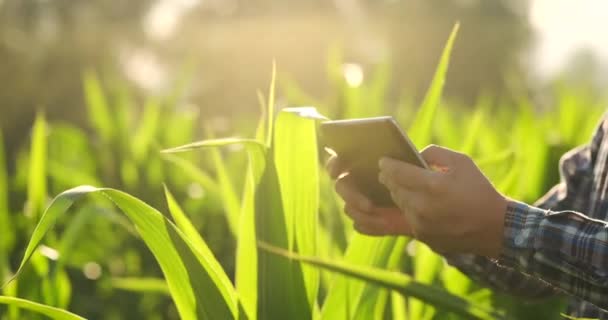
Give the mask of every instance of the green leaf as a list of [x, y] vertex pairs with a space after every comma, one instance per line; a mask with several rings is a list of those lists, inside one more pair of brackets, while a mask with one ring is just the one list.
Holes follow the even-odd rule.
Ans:
[[239, 229], [237, 241], [236, 266], [235, 282], [238, 295], [247, 314], [254, 320], [257, 315], [258, 291], [258, 281], [257, 277], [258, 261], [256, 242], [255, 216], [256, 212], [255, 207], [256, 188], [260, 180], [265, 169], [267, 149], [265, 145], [257, 140], [232, 138], [226, 138], [222, 139], [205, 140], [170, 149], [164, 150], [163, 153], [183, 152], [195, 150], [200, 148], [221, 147], [236, 144], [240, 144], [244, 145], [247, 151], [249, 159], [242, 205], [242, 210], [239, 221]]
[[[308, 108], [291, 108], [280, 112], [276, 122], [274, 141], [275, 145], [274, 160], [276, 164], [286, 222], [289, 250], [293, 251], [296, 246], [299, 253], [307, 255], [317, 255], [318, 240], [317, 235], [319, 200], [319, 170], [318, 151], [316, 135], [316, 121], [301, 116]], [[302, 270], [306, 287], [309, 308], [312, 310], [316, 304], [316, 299], [319, 286], [319, 270], [305, 265]]]
[[[312, 311], [308, 306], [305, 286], [300, 264], [280, 258], [265, 251], [258, 250], [258, 319], [311, 319]], [[289, 244], [289, 236], [283, 206], [276, 165], [272, 156], [273, 152], [271, 148], [260, 182], [256, 188], [255, 199], [255, 221], [256, 239], [283, 248], [287, 248]]]
[[[322, 308], [321, 319], [343, 319], [349, 314], [356, 315], [364, 294], [369, 298], [364, 304], [376, 303], [378, 296], [377, 288], [371, 288], [369, 283], [357, 281], [340, 276], [334, 276], [332, 283]], [[365, 265], [380, 268], [387, 268], [391, 265], [389, 263], [393, 252], [401, 252], [404, 248], [406, 238], [388, 237], [371, 237], [357, 233], [353, 235], [344, 256], [345, 262], [355, 265]], [[373, 290], [377, 293], [370, 298], [369, 295], [364, 293], [369, 290]], [[346, 308], [345, 300], [348, 301], [349, 309]]]
[[162, 155], [163, 159], [171, 163], [177, 167], [185, 173], [193, 181], [199, 183], [202, 188], [207, 192], [213, 196], [215, 196], [219, 189], [217, 182], [207, 173], [189, 161], [173, 154], [166, 153]]
[[137, 163], [144, 161], [148, 151], [155, 141], [154, 141], [161, 119], [161, 106], [156, 99], [148, 99], [144, 108], [143, 109], [143, 114], [139, 126], [136, 130], [132, 140], [131, 147], [134, 159]]
[[192, 245], [200, 260], [205, 262], [205, 268], [212, 270], [218, 284], [222, 288], [224, 292], [233, 292], [233, 287], [229, 279], [223, 270], [221, 266], [204, 240], [178, 204], [175, 199], [166, 186], [164, 188], [169, 210], [177, 226], [181, 230]]
[[177, 153], [191, 151], [202, 148], [215, 147], [220, 147], [235, 144], [241, 144], [247, 146], [251, 145], [255, 145], [260, 148], [265, 149], [266, 147], [258, 141], [254, 139], [238, 138], [221, 138], [217, 139], [205, 140], [196, 142], [173, 148], [163, 150], [162, 153]]
[[250, 145], [247, 149], [248, 157], [248, 165], [243, 195], [242, 206], [239, 222], [239, 231], [237, 240], [236, 267], [235, 281], [237, 292], [245, 309], [252, 319], [257, 319], [258, 285], [258, 281], [257, 277], [258, 265], [255, 222], [255, 200], [256, 188], [261, 179], [266, 163], [265, 155], [265, 150]]
[[91, 70], [86, 70], [83, 76], [83, 82], [85, 97], [89, 115], [89, 120], [99, 135], [103, 142], [108, 142], [113, 138], [115, 126], [110, 115], [111, 114], [107, 100], [100, 83], [97, 74]]
[[79, 316], [64, 310], [23, 299], [12, 297], [0, 296], [0, 304], [3, 304], [11, 306], [15, 306], [23, 309], [28, 310], [50, 317], [51, 319], [62, 320], [84, 320], [85, 318]]
[[[233, 234], [236, 236], [239, 230], [239, 217], [241, 208], [241, 204], [238, 196], [229, 174], [229, 170], [224, 159], [219, 149], [217, 148], [213, 148], [209, 150], [215, 168], [221, 199], [226, 212], [229, 226]], [[208, 136], [212, 138], [212, 134], [208, 130]]]
[[0, 282], [3, 282], [8, 274], [9, 268], [9, 254], [14, 242], [14, 233], [11, 221], [11, 216], [9, 210], [9, 195], [4, 146], [4, 141], [1, 129], [0, 132]]
[[27, 193], [28, 208], [26, 213], [35, 219], [40, 215], [45, 205], [47, 198], [47, 178], [46, 171], [47, 149], [47, 125], [43, 114], [39, 113], [36, 118], [32, 131], [32, 136], [30, 154], [29, 171]]
[[277, 62], [273, 61], [272, 69], [271, 80], [269, 88], [268, 99], [267, 114], [268, 118], [267, 123], [268, 127], [266, 139], [266, 145], [271, 147], [273, 135], [274, 118], [275, 108], [275, 97], [276, 75], [276, 63]]
[[266, 137], [266, 129], [267, 131], [266, 120], [267, 116], [266, 105], [265, 99], [263, 93], [259, 91], [257, 91], [258, 105], [259, 103], [260, 111], [260, 116], [256, 130], [256, 137], [255, 135], [256, 140], [261, 141], [265, 141]]
[[501, 315], [491, 310], [476, 305], [461, 297], [450, 294], [439, 288], [419, 283], [415, 281], [410, 277], [401, 273], [352, 264], [348, 262], [344, 262], [330, 261], [313, 257], [305, 256], [290, 252], [263, 242], [259, 242], [258, 246], [267, 251], [280, 256], [313, 265], [317, 267], [368, 282], [400, 293], [405, 296], [414, 297], [447, 311], [469, 318], [494, 319], [501, 318]]
[[164, 279], [150, 278], [111, 278], [110, 281], [111, 286], [114, 288], [127, 291], [135, 292], [147, 294], [148, 293], [158, 293], [169, 296], [170, 292], [166, 282]]
[[450, 56], [455, 39], [459, 29], [459, 22], [454, 26], [444, 48], [435, 73], [430, 86], [413, 122], [412, 126], [409, 131], [409, 135], [414, 143], [419, 147], [425, 146], [431, 142], [430, 136], [434, 115], [439, 105], [444, 85], [449, 63]]
[[201, 254], [180, 230], [159, 212], [141, 201], [123, 192], [111, 189], [101, 189], [87, 186], [83, 186], [66, 191], [55, 198], [44, 213], [31, 238], [17, 272], [17, 277], [47, 232], [61, 215], [65, 214], [75, 201], [90, 193], [100, 193], [117, 205], [129, 218], [137, 228], [142, 238], [154, 255], [160, 265], [181, 318], [186, 319], [233, 319], [238, 317], [236, 296], [232, 289], [225, 286], [222, 278], [226, 275], [221, 271], [213, 267], [214, 259]]

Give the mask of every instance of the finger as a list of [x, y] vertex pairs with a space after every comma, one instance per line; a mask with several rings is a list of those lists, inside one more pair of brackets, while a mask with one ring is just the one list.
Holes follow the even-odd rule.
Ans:
[[416, 216], [418, 213], [423, 196], [421, 193], [409, 190], [404, 188], [398, 187], [390, 190], [391, 197], [393, 201], [398, 207], [406, 216], [410, 221], [414, 221], [418, 218]]
[[336, 181], [335, 190], [339, 195], [345, 202], [347, 204], [361, 211], [366, 212], [370, 211], [373, 206], [371, 201], [364, 195], [357, 190], [350, 176], [347, 175], [340, 178]]
[[422, 190], [432, 184], [436, 183], [438, 178], [438, 173], [433, 171], [429, 170], [401, 161], [389, 158], [382, 158], [379, 163], [380, 171], [379, 178], [380, 182], [388, 186], [392, 185], [394, 189], [397, 186], [415, 190]]
[[333, 154], [328, 160], [326, 164], [326, 167], [330, 176], [332, 179], [336, 179], [342, 174], [346, 171], [346, 170], [345, 166], [341, 163], [337, 155]]
[[452, 166], [455, 159], [457, 157], [461, 154], [450, 149], [435, 145], [429, 145], [422, 150], [421, 153], [422, 158], [435, 170], [444, 172], [448, 170], [450, 166]]
[[411, 236], [412, 232], [408, 221], [402, 213], [394, 208], [374, 208], [371, 212], [367, 213], [359, 211], [355, 208], [346, 205], [345, 211], [349, 217], [353, 220], [354, 224], [360, 232], [372, 235], [402, 235]]

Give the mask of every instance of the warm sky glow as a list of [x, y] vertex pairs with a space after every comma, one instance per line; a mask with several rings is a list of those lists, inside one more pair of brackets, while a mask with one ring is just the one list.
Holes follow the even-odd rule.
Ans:
[[533, 0], [530, 13], [531, 22], [537, 34], [537, 40], [536, 49], [533, 54], [533, 65], [543, 76], [548, 76], [556, 72], [573, 53], [582, 48], [589, 48], [606, 64], [608, 60], [608, 1], [604, 0]]

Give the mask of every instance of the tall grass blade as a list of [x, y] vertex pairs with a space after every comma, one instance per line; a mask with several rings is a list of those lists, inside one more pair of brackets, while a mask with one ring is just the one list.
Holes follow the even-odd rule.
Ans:
[[46, 210], [33, 233], [15, 277], [20, 273], [48, 231], [57, 219], [68, 211], [75, 201], [91, 193], [98, 193], [105, 196], [124, 212], [137, 228], [142, 238], [154, 255], [160, 265], [181, 318], [186, 319], [234, 319], [238, 317], [236, 296], [231, 287], [226, 287], [221, 278], [226, 276], [222, 271], [213, 268], [213, 257], [206, 257], [200, 253], [181, 231], [158, 211], [139, 200], [125, 193], [111, 189], [103, 189], [86, 186], [82, 186], [64, 192], [55, 198]]
[[[318, 151], [316, 135], [316, 122], [312, 119], [308, 119], [300, 116], [301, 111], [309, 108], [291, 108], [280, 112], [276, 121], [274, 142], [275, 146], [274, 159], [276, 163], [287, 229], [289, 251], [295, 251], [296, 246], [299, 253], [307, 255], [317, 255], [317, 235], [319, 200], [319, 170]], [[311, 310], [315, 307], [317, 294], [319, 286], [319, 270], [305, 265], [303, 269], [309, 307]]]
[[47, 198], [47, 177], [46, 170], [47, 148], [47, 124], [43, 114], [39, 113], [36, 118], [32, 131], [32, 135], [28, 178], [27, 195], [27, 201], [28, 205], [26, 214], [36, 220], [44, 208]]
[[476, 305], [461, 297], [450, 294], [439, 288], [419, 283], [413, 280], [412, 278], [405, 274], [353, 264], [345, 262], [330, 261], [313, 257], [305, 256], [290, 252], [259, 241], [258, 245], [265, 250], [282, 257], [303, 262], [324, 269], [361, 280], [392, 290], [394, 290], [405, 296], [415, 297], [422, 300], [439, 307], [446, 311], [454, 313], [468, 318], [483, 319], [496, 319], [501, 317], [498, 313]]
[[79, 316], [62, 309], [57, 308], [45, 305], [35, 302], [23, 299], [12, 297], [0, 296], [0, 304], [3, 304], [11, 306], [15, 306], [22, 309], [29, 310], [56, 320], [85, 320], [85, 318]]

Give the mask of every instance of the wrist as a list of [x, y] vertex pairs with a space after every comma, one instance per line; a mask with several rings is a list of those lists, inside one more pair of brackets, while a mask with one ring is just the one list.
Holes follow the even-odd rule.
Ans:
[[493, 228], [487, 228], [490, 233], [488, 236], [488, 244], [490, 244], [486, 256], [489, 258], [496, 258], [500, 257], [503, 251], [504, 247], [504, 243], [505, 217], [508, 209], [509, 199], [503, 195], [499, 194], [493, 207], [493, 210], [491, 210], [492, 224]]

